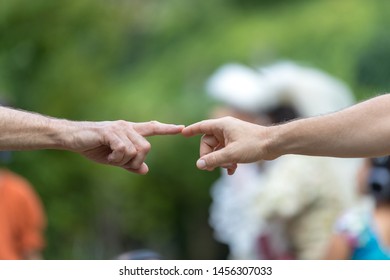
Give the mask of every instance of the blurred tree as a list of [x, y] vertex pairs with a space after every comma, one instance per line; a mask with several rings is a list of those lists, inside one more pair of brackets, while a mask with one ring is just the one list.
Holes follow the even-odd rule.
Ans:
[[12, 1], [2, 1], [0, 32], [2, 40], [1, 51], [3, 86], [15, 96], [15, 102], [26, 108], [32, 107], [47, 113], [58, 115], [69, 114], [73, 117], [83, 117], [83, 108], [96, 97], [105, 93], [108, 77], [116, 66], [124, 51], [121, 43], [125, 31], [127, 17], [131, 17], [130, 13], [125, 16], [119, 12], [119, 7], [113, 2], [83, 0], [79, 1], [52, 1], [38, 0], [33, 2], [20, 0]]
[[363, 86], [375, 89], [378, 93], [381, 92], [388, 92], [390, 88], [390, 82], [389, 78], [390, 68], [390, 39], [388, 36], [387, 31], [386, 33], [382, 33], [376, 36], [368, 46], [366, 50], [362, 53], [360, 59], [358, 60], [357, 79], [359, 83]]
[[[231, 2], [238, 8], [245, 8], [243, 9], [252, 8], [257, 8], [271, 6], [277, 6], [285, 4], [290, 4], [291, 6], [291, 1], [285, 0], [228, 0]], [[301, 1], [305, 1], [303, 0], [295, 0], [295, 2]]]
[[[380, 26], [378, 15], [384, 16], [385, 11], [373, 1], [255, 1], [217, 0], [213, 1], [151, 0], [65, 0], [53, 1], [1, 0], [0, 5], [0, 92], [7, 92], [14, 106], [59, 117], [90, 120], [123, 119], [134, 121], [156, 120], [188, 124], [207, 117], [212, 103], [205, 96], [203, 86], [208, 76], [223, 63], [234, 61], [255, 65], [285, 58], [297, 60], [323, 69], [346, 80], [358, 92], [360, 88], [355, 75], [359, 57]], [[151, 171], [147, 176], [137, 176], [115, 168], [93, 164], [75, 155], [58, 151], [44, 151], [16, 153], [11, 167], [28, 178], [37, 188], [45, 204], [49, 221], [47, 259], [94, 259], [111, 258], [127, 250], [145, 247], [156, 250], [167, 258], [198, 259], [225, 258], [226, 249], [214, 241], [208, 223], [209, 187], [219, 174], [198, 171], [194, 166], [198, 155], [198, 138], [188, 139], [176, 136], [151, 138], [152, 150], [147, 160]]]
[[[144, 81], [148, 76], [137, 77], [136, 70], [163, 51], [165, 43], [170, 46], [177, 34], [185, 34], [187, 30], [201, 21], [200, 13], [186, 22], [189, 26], [181, 26], [171, 22], [172, 16], [179, 15], [183, 19], [192, 13], [176, 0], [160, 11], [161, 4], [157, 0], [146, 4], [142, 1], [60, 1], [54, 2], [39, 0], [34, 2], [17, 0], [1, 2], [0, 39], [0, 87], [11, 95], [14, 106], [55, 116], [76, 119], [113, 119], [122, 118], [139, 121], [157, 118], [156, 103], [161, 107], [158, 111], [163, 114], [167, 111], [165, 119], [173, 121], [178, 115], [165, 100], [173, 99], [180, 85], [179, 80], [169, 81], [164, 90], [175, 90], [164, 96], [159, 97], [159, 85]], [[151, 170], [160, 168], [163, 161], [175, 166], [148, 177], [138, 177], [113, 168], [96, 166], [74, 155], [54, 151], [48, 152], [15, 153], [15, 159], [11, 167], [29, 177], [36, 185], [45, 203], [49, 218], [47, 258], [109, 258], [135, 244], [146, 246], [152, 245], [165, 250], [169, 257], [191, 258], [191, 254], [186, 248], [185, 238], [188, 233], [186, 222], [185, 209], [189, 207], [180, 191], [182, 179], [177, 180], [179, 155], [172, 157], [172, 151], [159, 159], [150, 158]], [[175, 146], [181, 142], [175, 139], [170, 145], [166, 140], [158, 144], [163, 148], [183, 154], [183, 150], [195, 150], [197, 143], [193, 141], [179, 149]], [[135, 80], [142, 79], [152, 92], [136, 92], [140, 82], [134, 81], [134, 89], [127, 89], [128, 73], [134, 73]], [[196, 222], [207, 228], [207, 189], [203, 187], [200, 198], [204, 215]], [[195, 157], [185, 165], [188, 178], [194, 170]], [[200, 192], [191, 185], [190, 194]], [[198, 177], [207, 178], [211, 176], [198, 173]], [[175, 7], [171, 16], [169, 7]], [[126, 84], [126, 89], [122, 91], [122, 84]], [[122, 212], [122, 208], [129, 212]]]

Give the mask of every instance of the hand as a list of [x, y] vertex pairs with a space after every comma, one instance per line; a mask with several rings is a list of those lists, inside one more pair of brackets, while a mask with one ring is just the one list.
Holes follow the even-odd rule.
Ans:
[[229, 175], [233, 175], [237, 167], [237, 163], [248, 163], [262, 160], [265, 154], [265, 137], [267, 128], [230, 117], [226, 117], [218, 119], [202, 121], [191, 125], [183, 129], [182, 134], [185, 136], [193, 136], [199, 134], [203, 134], [200, 145], [200, 158], [197, 162], [197, 168], [210, 171], [217, 167], [227, 168]]
[[158, 135], [162, 135], [177, 134], [181, 132], [184, 126], [169, 124], [165, 124], [155, 121], [140, 123], [135, 123], [123, 121], [113, 121], [111, 122], [86, 122], [78, 123], [79, 127], [71, 139], [70, 149], [81, 154], [90, 159], [99, 163], [112, 165], [121, 167], [131, 172], [139, 174], [146, 174], [149, 169], [145, 162], [146, 155], [151, 150], [151, 144], [143, 137]]

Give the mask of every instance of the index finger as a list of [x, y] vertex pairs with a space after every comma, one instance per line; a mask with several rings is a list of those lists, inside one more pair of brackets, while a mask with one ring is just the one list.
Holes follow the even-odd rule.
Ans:
[[133, 126], [136, 131], [141, 135], [145, 137], [149, 136], [160, 135], [171, 135], [178, 134], [183, 130], [184, 126], [184, 125], [167, 124], [158, 122], [159, 121], [149, 121], [151, 122], [134, 123]]
[[216, 127], [216, 123], [215, 120], [203, 120], [205, 121], [198, 122], [188, 126], [183, 129], [182, 132], [183, 135], [188, 137], [200, 134], [208, 134], [213, 135], [213, 131], [214, 132]]

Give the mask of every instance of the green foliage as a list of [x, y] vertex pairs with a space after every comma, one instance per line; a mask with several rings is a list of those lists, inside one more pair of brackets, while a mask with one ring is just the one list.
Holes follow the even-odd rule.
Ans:
[[[368, 77], [377, 64], [378, 58], [367, 54], [377, 42], [373, 40], [383, 24], [384, 9], [380, 2], [369, 1], [239, 1], [124, 0], [66, 0], [52, 1], [2, 0], [0, 4], [0, 91], [6, 93], [14, 106], [55, 116], [79, 120], [103, 120], [124, 119], [137, 122], [155, 119], [164, 122], [188, 124], [206, 118], [213, 103], [204, 94], [204, 82], [214, 69], [229, 61], [236, 61], [253, 65], [267, 63], [280, 59], [290, 59], [321, 68], [349, 83], [359, 98], [373, 94], [377, 75], [373, 73], [371, 83], [362, 85], [357, 78], [359, 69], [364, 69], [363, 76]], [[198, 138], [186, 139], [180, 136], [150, 138], [153, 147], [147, 161], [151, 172], [144, 177], [111, 167], [96, 165], [76, 155], [59, 151], [16, 152], [11, 168], [28, 178], [36, 187], [44, 202], [49, 223], [47, 233], [48, 246], [44, 256], [50, 259], [95, 259], [112, 258], [126, 250], [146, 247], [157, 250], [167, 258], [208, 259], [225, 257], [225, 250], [213, 240], [212, 232], [208, 226], [209, 187], [219, 175], [218, 171], [210, 173], [198, 171], [194, 166], [198, 155]], [[382, 64], [379, 72], [388, 70], [380, 57]], [[385, 50], [380, 43], [378, 51]], [[367, 66], [358, 68], [361, 62]]]
[[390, 39], [385, 32], [376, 36], [372, 42], [366, 50], [361, 56], [358, 62], [358, 76], [357, 74], [358, 83], [363, 86], [375, 88], [379, 92], [384, 92], [390, 88], [390, 82], [389, 78], [390, 68]]

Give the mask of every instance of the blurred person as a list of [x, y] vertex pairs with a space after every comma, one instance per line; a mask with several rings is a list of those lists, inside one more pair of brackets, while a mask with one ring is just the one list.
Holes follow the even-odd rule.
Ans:
[[119, 260], [161, 260], [162, 258], [160, 254], [152, 250], [146, 249], [137, 249], [139, 250], [134, 250], [125, 252], [119, 255], [116, 259]]
[[[44, 231], [46, 226], [46, 219], [41, 201], [30, 183], [24, 178], [5, 168], [0, 168], [0, 259], [5, 260], [30, 259], [41, 259], [43, 250], [45, 245]], [[10, 153], [0, 152], [0, 161], [5, 162], [10, 159]]]
[[231, 175], [237, 169], [237, 163], [248, 163], [263, 160], [273, 160], [284, 155], [293, 154], [315, 156], [349, 158], [379, 157], [390, 154], [390, 147], [389, 143], [390, 135], [390, 94], [384, 94], [372, 98], [336, 112], [292, 121], [278, 125], [267, 127], [253, 124], [230, 117], [211, 120], [205, 120], [188, 126], [182, 131], [183, 135], [189, 137], [199, 134], [203, 134], [200, 144], [200, 158], [196, 164], [199, 169], [211, 171], [217, 167], [225, 167]]
[[[390, 156], [376, 158], [366, 159], [359, 173], [359, 184], [363, 192], [362, 196], [364, 202], [348, 211], [337, 221], [334, 233], [325, 256], [326, 259], [341, 259], [364, 260], [390, 260]], [[369, 199], [374, 200], [374, 206], [370, 203]]]
[[[220, 178], [213, 184], [210, 191], [212, 198], [212, 203], [210, 206], [210, 216], [209, 220], [210, 224], [214, 230], [214, 237], [220, 242], [227, 244], [229, 248], [229, 259], [256, 259], [260, 258], [256, 242], [260, 232], [263, 230], [264, 221], [259, 217], [253, 213], [256, 198], [261, 192], [261, 186], [265, 179], [266, 169], [263, 162], [256, 162], [242, 165], [232, 177], [222, 170]], [[221, 103], [213, 109], [211, 116], [217, 118], [227, 116], [232, 116], [252, 123], [263, 124], [269, 122], [268, 117], [256, 108], [252, 108], [251, 100], [254, 98], [244, 89], [250, 85], [247, 80], [254, 72], [251, 70], [238, 65], [228, 65], [223, 67], [213, 74], [209, 80], [206, 87], [207, 93], [213, 98]], [[230, 89], [219, 94], [221, 89], [225, 85]], [[220, 72], [230, 68], [232, 72], [228, 74]], [[254, 86], [258, 88], [259, 84]], [[230, 84], [226, 84], [229, 80]]]
[[62, 119], [58, 119], [33, 113], [0, 106], [0, 151], [11, 150], [61, 149], [78, 153], [96, 162], [121, 167], [128, 171], [140, 174], [146, 174], [149, 169], [145, 162], [146, 155], [150, 150], [150, 143], [144, 138], [148, 136], [176, 134], [181, 132], [183, 126], [170, 124], [165, 124], [155, 121], [140, 123], [135, 123], [124, 121], [105, 121], [99, 122], [73, 121]]
[[[340, 212], [350, 205], [354, 198], [354, 188], [352, 183], [358, 166], [356, 160], [352, 160], [298, 156], [287, 156], [271, 162], [262, 161], [240, 166], [232, 177], [223, 171], [221, 177], [213, 186], [211, 191], [213, 200], [210, 210], [210, 222], [215, 231], [215, 235], [218, 240], [229, 245], [231, 259], [321, 259], [331, 234], [332, 226]], [[284, 122], [300, 117], [307, 117], [336, 110], [354, 104], [353, 95], [344, 84], [332, 77], [318, 70], [298, 65], [292, 62], [280, 62], [257, 70], [237, 64], [228, 64], [220, 68], [209, 80], [207, 86], [208, 93], [217, 100], [228, 106], [224, 108], [219, 108], [213, 116], [218, 117], [229, 115], [251, 123], [267, 125]]]
[[[263, 221], [253, 213], [255, 199], [259, 195], [266, 171], [262, 161], [253, 163], [240, 165], [240, 167], [234, 175], [230, 177], [222, 168], [220, 178], [213, 184], [210, 191], [212, 199], [212, 203], [210, 206], [210, 213], [209, 222], [214, 230], [214, 237], [220, 242], [227, 244], [229, 248], [229, 259], [255, 259], [259, 258], [256, 244], [252, 241], [256, 240], [263, 225]], [[267, 122], [265, 116], [253, 113], [227, 105], [222, 107], [220, 106], [213, 110], [212, 115], [218, 117], [229, 115], [254, 123], [263, 123]]]

